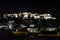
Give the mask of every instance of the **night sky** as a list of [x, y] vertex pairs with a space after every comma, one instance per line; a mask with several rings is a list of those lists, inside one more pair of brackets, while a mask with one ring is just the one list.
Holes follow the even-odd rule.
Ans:
[[54, 1], [44, 0], [40, 1], [36, 0], [21, 0], [19, 1], [15, 0], [11, 1], [11, 0], [10, 1], [8, 0], [6, 1], [0, 1], [0, 14], [7, 13], [13, 13], [26, 12], [26, 11], [36, 13], [48, 13], [52, 14], [52, 15], [57, 17], [59, 20], [60, 14], [60, 8], [59, 3], [60, 5], [59, 1], [52, 0]]

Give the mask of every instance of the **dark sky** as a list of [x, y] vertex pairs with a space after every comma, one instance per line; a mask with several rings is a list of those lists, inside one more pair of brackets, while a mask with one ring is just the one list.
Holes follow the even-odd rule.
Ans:
[[0, 1], [0, 13], [8, 13], [19, 12], [28, 11], [32, 12], [36, 13], [34, 12], [41, 13], [50, 13], [54, 15], [55, 16], [59, 17], [60, 15], [59, 16], [60, 11], [60, 8], [59, 3], [60, 5], [59, 1], [55, 1], [55, 0], [54, 1], [44, 0], [40, 1], [36, 0], [23, 0], [19, 1], [15, 0], [11, 1], [11, 0], [10, 1], [8, 0], [6, 1]]

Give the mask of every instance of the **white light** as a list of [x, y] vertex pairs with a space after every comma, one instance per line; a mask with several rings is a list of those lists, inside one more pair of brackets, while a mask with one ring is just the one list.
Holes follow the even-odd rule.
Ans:
[[26, 12], [22, 14], [26, 15], [29, 13]]
[[24, 26], [22, 23], [21, 27], [25, 28], [26, 27], [28, 26]]
[[30, 32], [33, 32], [38, 33], [38, 31], [39, 33], [38, 28], [28, 28], [26, 29]]
[[18, 32], [18, 29], [16, 29], [16, 32]]
[[38, 15], [33, 17], [36, 19], [39, 19], [41, 17]]
[[15, 22], [13, 21], [9, 21], [10, 24]]
[[57, 19], [55, 17], [51, 19]]
[[21, 17], [21, 14], [18, 15]]
[[28, 18], [28, 15], [24, 15], [23, 19]]
[[33, 24], [31, 24], [30, 27], [35, 27], [35, 25]]
[[18, 16], [16, 13], [15, 15], [16, 19]]
[[28, 17], [28, 15], [24, 15], [24, 17]]
[[12, 29], [13, 25], [11, 25], [15, 22], [13, 21], [9, 21], [9, 28]]
[[49, 14], [43, 14], [45, 18], [46, 17], [51, 17], [51, 15]]
[[16, 14], [13, 14], [17, 19], [18, 15]]
[[3, 17], [6, 18], [6, 17], [5, 13]]
[[11, 25], [10, 23], [9, 28], [12, 29], [12, 24]]
[[48, 16], [51, 16], [49, 13]]
[[7, 14], [7, 16], [10, 16], [12, 14]]
[[0, 25], [0, 29], [4, 27], [9, 27], [6, 25]]
[[46, 19], [51, 19], [53, 17], [43, 17]]
[[26, 29], [30, 32], [33, 32], [33, 29], [29, 28]]
[[58, 28], [46, 28], [47, 31], [54, 31]]

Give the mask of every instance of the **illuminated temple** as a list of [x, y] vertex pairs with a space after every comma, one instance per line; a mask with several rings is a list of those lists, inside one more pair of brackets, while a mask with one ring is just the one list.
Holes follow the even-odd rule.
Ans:
[[[3, 14], [3, 16], [2, 17], [0, 17], [0, 29], [10, 30], [12, 32], [13, 35], [23, 35], [23, 34], [26, 36], [30, 34], [34, 34], [38, 36], [59, 36], [60, 35], [58, 30], [59, 30], [59, 27], [56, 25], [56, 17], [53, 17], [51, 14], [48, 14], [48, 13], [38, 14], [38, 13], [31, 13], [31, 12], [20, 12], [21, 13]], [[57, 29], [58, 29], [58, 30]]]

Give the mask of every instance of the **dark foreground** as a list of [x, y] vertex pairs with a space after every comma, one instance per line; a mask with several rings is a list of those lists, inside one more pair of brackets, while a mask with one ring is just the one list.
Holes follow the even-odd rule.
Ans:
[[47, 37], [42, 37], [40, 36], [41, 37], [35, 36], [30, 36], [30, 37], [22, 35], [23, 36], [19, 35], [21, 36], [15, 36], [8, 30], [0, 29], [0, 40], [60, 40], [60, 37], [49, 37], [45, 36]]

